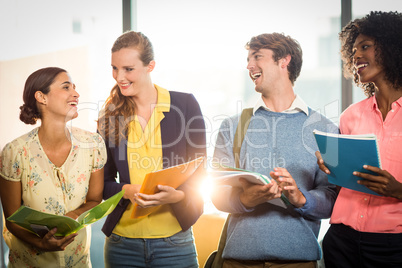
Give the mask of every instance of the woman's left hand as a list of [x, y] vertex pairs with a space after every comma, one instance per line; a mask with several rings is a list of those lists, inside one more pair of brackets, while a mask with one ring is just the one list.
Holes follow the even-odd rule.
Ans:
[[161, 185], [158, 185], [159, 192], [155, 194], [151, 195], [144, 194], [140, 193], [137, 193], [134, 197], [135, 202], [141, 207], [144, 208], [162, 205], [176, 203], [184, 199], [185, 195], [183, 191], [174, 189], [173, 187]]
[[364, 168], [373, 172], [377, 173], [377, 175], [367, 174], [369, 173], [356, 172], [352, 173], [356, 176], [363, 178], [365, 180], [359, 180], [358, 183], [365, 186], [371, 190], [381, 195], [388, 197], [393, 197], [402, 200], [402, 184], [393, 177], [388, 171], [380, 169], [380, 168], [367, 165], [363, 165]]

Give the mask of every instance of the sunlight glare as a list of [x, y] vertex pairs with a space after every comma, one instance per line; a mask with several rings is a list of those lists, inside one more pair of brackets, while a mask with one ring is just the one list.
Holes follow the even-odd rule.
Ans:
[[200, 188], [200, 192], [203, 197], [205, 203], [210, 202], [212, 192], [213, 188], [213, 184], [211, 176], [207, 176], [202, 183]]

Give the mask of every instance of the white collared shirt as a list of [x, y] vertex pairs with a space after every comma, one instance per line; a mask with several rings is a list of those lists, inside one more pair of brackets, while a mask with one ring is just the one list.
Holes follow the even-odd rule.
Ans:
[[[300, 96], [296, 94], [296, 96], [290, 107], [282, 112], [283, 113], [292, 113], [303, 112], [308, 116], [309, 114], [308, 107], [307, 105]], [[271, 111], [273, 111], [271, 109], [267, 107], [262, 98], [263, 97], [259, 98], [257, 102], [254, 106], [253, 111], [253, 116], [257, 110], [258, 109], [261, 107], [266, 110]]]

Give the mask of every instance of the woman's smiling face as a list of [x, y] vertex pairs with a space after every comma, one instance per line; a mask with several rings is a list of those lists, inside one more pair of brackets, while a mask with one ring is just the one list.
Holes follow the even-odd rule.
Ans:
[[140, 91], [143, 87], [149, 83], [150, 79], [150, 72], [153, 68], [153, 61], [148, 65], [144, 65], [140, 58], [140, 53], [137, 49], [133, 48], [124, 48], [112, 53], [112, 59], [113, 77], [116, 81], [119, 87], [121, 92], [124, 96], [131, 97], [135, 97]]
[[374, 83], [379, 79], [383, 79], [385, 74], [382, 66], [377, 62], [376, 57], [376, 53], [375, 40], [371, 37], [361, 34], [356, 38], [353, 49], [353, 60], [356, 71], [359, 76], [360, 82], [363, 83], [373, 82]]

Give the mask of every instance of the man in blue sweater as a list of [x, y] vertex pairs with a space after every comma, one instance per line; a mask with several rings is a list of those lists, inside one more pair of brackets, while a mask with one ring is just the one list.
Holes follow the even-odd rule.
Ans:
[[[302, 64], [302, 50], [297, 41], [288, 36], [277, 33], [256, 35], [247, 43], [249, 75], [255, 84], [255, 90], [262, 95], [255, 107], [240, 151], [239, 166], [240, 168], [268, 175], [274, 179], [270, 184], [262, 186], [249, 183], [241, 179], [242, 188], [226, 186], [217, 186], [212, 197], [213, 204], [220, 210], [231, 213], [228, 227], [226, 244], [223, 253], [224, 267], [317, 267], [317, 260], [321, 259], [321, 250], [317, 241], [321, 220], [330, 217], [336, 196], [336, 186], [329, 184], [325, 173], [319, 170], [314, 152], [318, 150], [313, 134], [314, 129], [329, 132], [338, 133], [338, 128], [325, 117], [309, 108], [301, 98], [294, 93], [293, 86], [300, 73]], [[214, 156], [215, 160], [230, 166], [235, 166], [235, 159], [233, 153], [233, 141], [239, 118], [239, 114], [223, 121], [217, 138]], [[279, 197], [283, 193], [291, 203], [286, 208], [266, 202]]]

